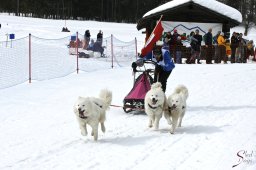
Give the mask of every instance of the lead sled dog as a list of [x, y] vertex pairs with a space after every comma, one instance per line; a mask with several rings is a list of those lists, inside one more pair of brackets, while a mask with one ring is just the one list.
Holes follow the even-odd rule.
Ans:
[[162, 89], [162, 86], [160, 82], [155, 82], [157, 83], [152, 84], [151, 89], [147, 92], [144, 100], [145, 106], [145, 111], [148, 116], [149, 120], [149, 124], [148, 125], [150, 128], [153, 127], [157, 130], [159, 129], [159, 122], [162, 117], [165, 105], [166, 98], [165, 94]]

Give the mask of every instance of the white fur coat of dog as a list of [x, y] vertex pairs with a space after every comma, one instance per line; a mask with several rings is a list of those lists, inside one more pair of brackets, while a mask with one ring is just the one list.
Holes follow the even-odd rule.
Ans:
[[187, 104], [186, 106], [186, 101], [189, 95], [187, 87], [186, 87], [183, 85], [178, 85], [175, 89], [173, 93], [169, 96], [166, 103], [168, 103], [164, 112], [164, 116], [167, 120], [168, 124], [172, 125], [170, 132], [173, 135], [178, 124], [178, 127], [181, 127], [183, 117], [184, 117], [186, 110]]
[[166, 98], [165, 94], [162, 89], [162, 86], [160, 82], [155, 82], [157, 83], [152, 84], [151, 88], [147, 93], [145, 97], [144, 102], [145, 111], [149, 118], [149, 125], [148, 125], [150, 128], [154, 126], [155, 130], [158, 130], [159, 128], [159, 122], [163, 114], [164, 107]]
[[105, 132], [105, 127], [104, 123], [106, 119], [106, 110], [110, 108], [109, 107], [112, 101], [112, 92], [106, 89], [102, 89], [100, 93], [99, 98], [93, 97], [78, 97], [78, 98], [74, 105], [73, 109], [78, 121], [80, 127], [81, 133], [83, 136], [87, 136], [88, 132], [87, 131], [87, 124], [91, 126], [92, 130], [91, 134], [96, 142], [98, 139], [98, 127], [100, 123], [102, 132]]

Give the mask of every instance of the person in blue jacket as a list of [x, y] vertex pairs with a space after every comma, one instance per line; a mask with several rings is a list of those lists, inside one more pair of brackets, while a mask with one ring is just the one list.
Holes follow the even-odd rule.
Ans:
[[[143, 59], [147, 60], [151, 60], [155, 62], [156, 62], [154, 76], [154, 81], [152, 82], [159, 82], [162, 84], [162, 88], [165, 93], [166, 89], [167, 80], [169, 77], [172, 71], [175, 67], [175, 65], [173, 61], [169, 51], [168, 48], [162, 47], [162, 45], [155, 45], [152, 51], [145, 56], [140, 56], [144, 58]], [[132, 65], [132, 67], [136, 69], [137, 65], [135, 61]]]

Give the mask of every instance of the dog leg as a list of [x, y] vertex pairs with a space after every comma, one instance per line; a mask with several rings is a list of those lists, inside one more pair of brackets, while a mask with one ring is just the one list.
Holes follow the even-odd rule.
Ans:
[[181, 127], [183, 117], [180, 117], [179, 120], [178, 127]]
[[169, 115], [171, 114], [164, 112], [164, 116], [166, 119], [168, 124], [171, 125], [172, 123], [171, 119]]
[[177, 121], [176, 117], [174, 120], [173, 118], [172, 127], [170, 133], [173, 134], [174, 134], [175, 129], [176, 129], [178, 119]]
[[153, 124], [155, 120], [155, 116], [153, 115], [149, 115], [149, 126], [148, 124], [149, 128], [152, 128], [153, 126]]
[[98, 123], [99, 125], [98, 121], [97, 123], [92, 125], [92, 136], [94, 137], [94, 141], [97, 141], [98, 139]]
[[101, 124], [101, 128], [102, 132], [106, 133], [105, 132], [105, 126], [103, 121]]
[[159, 128], [159, 122], [161, 117], [156, 116], [154, 122], [155, 131], [156, 130], [160, 129]]
[[87, 128], [86, 124], [82, 125], [81, 123], [80, 125], [81, 135], [86, 136], [87, 136], [88, 132], [87, 133]]
[[179, 119], [179, 122], [178, 127], [181, 127], [182, 121], [185, 114], [185, 111], [183, 111]]
[[149, 128], [152, 128], [153, 127], [152, 123], [153, 125], [153, 121], [151, 117], [149, 119], [149, 125], [148, 123]]

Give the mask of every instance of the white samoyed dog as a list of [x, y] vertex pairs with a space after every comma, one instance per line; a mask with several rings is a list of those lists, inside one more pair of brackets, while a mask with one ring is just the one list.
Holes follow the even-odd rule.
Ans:
[[158, 130], [159, 128], [159, 122], [163, 114], [163, 112], [165, 105], [166, 98], [165, 94], [162, 89], [162, 86], [160, 82], [155, 82], [157, 83], [152, 84], [151, 88], [147, 93], [145, 97], [144, 102], [145, 111], [149, 118], [149, 125], [148, 125], [150, 128], [154, 126], [155, 130]]
[[108, 110], [110, 105], [111, 105], [112, 99], [112, 92], [106, 89], [102, 89], [100, 93], [99, 98], [93, 97], [78, 97], [78, 98], [74, 105], [73, 109], [78, 121], [80, 127], [81, 133], [83, 136], [87, 136], [88, 132], [87, 131], [87, 124], [91, 126], [92, 130], [91, 134], [96, 142], [98, 139], [98, 127], [100, 123], [102, 132], [105, 132], [105, 127], [104, 123], [106, 119], [106, 110]]
[[168, 103], [164, 112], [164, 116], [167, 120], [168, 124], [172, 125], [170, 132], [173, 135], [177, 126], [181, 127], [183, 117], [184, 117], [186, 110], [186, 101], [189, 95], [187, 87], [186, 87], [183, 85], [178, 85], [175, 89], [173, 93], [169, 96], [166, 103]]

